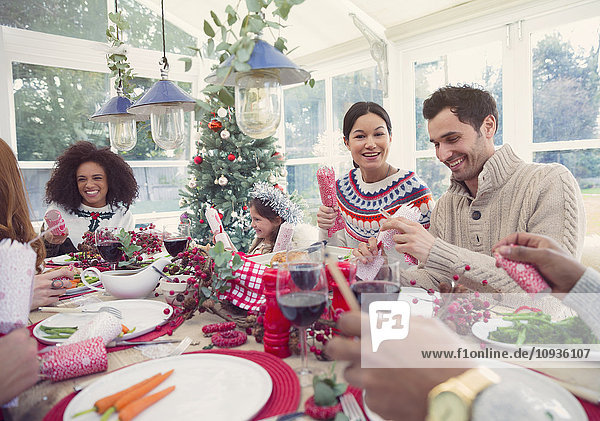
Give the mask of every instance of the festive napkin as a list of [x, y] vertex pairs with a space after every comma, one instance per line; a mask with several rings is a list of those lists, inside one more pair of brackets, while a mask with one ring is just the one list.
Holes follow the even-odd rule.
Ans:
[[[323, 206], [333, 207], [337, 202], [335, 183], [335, 173], [332, 167], [323, 166], [317, 169], [317, 179], [322, 202]], [[345, 223], [341, 215], [341, 212], [338, 210], [334, 226], [328, 229], [328, 237], [332, 237], [334, 233], [345, 228]]]
[[[420, 221], [421, 213], [417, 208], [406, 205], [402, 205], [393, 215], [393, 217], [403, 217], [411, 221], [416, 222]], [[384, 231], [380, 231], [377, 238], [377, 244], [383, 244], [384, 251], [394, 247], [393, 235], [400, 233], [396, 230], [388, 230]], [[410, 265], [417, 265], [418, 261], [415, 257], [407, 253], [404, 253], [405, 261]]]
[[289, 249], [291, 245], [292, 238], [294, 233], [295, 226], [289, 222], [285, 222], [279, 227], [279, 231], [272, 252], [277, 253], [275, 252], [285, 251]]
[[245, 257], [244, 253], [239, 253], [244, 265], [232, 274], [238, 278], [228, 281], [230, 288], [224, 293], [218, 293], [218, 299], [226, 299], [236, 306], [246, 310], [258, 311], [266, 301], [263, 289], [262, 276], [267, 266], [252, 261]]
[[210, 207], [205, 210], [205, 215], [215, 239], [215, 243], [219, 241], [223, 242], [225, 246], [225, 249], [236, 251], [238, 251], [227, 234], [224, 230], [219, 214], [215, 208]]
[[122, 331], [122, 326], [119, 320], [111, 314], [103, 312], [98, 314], [82, 326], [65, 341], [64, 344], [70, 344], [75, 343], [96, 337], [100, 337], [105, 346], [116, 338]]
[[357, 260], [356, 278], [364, 281], [370, 281], [374, 280], [377, 274], [385, 261], [385, 259], [382, 255], [382, 251], [383, 250], [379, 249], [377, 254], [373, 260], [369, 263], [363, 263]]
[[0, 240], [0, 333], [5, 334], [16, 328], [27, 326], [33, 290], [33, 279], [35, 271], [36, 252], [28, 245], [9, 239]]
[[53, 235], [60, 236], [69, 234], [66, 228], [66, 224], [59, 210], [50, 210], [45, 213], [44, 219], [47, 225], [47, 229], [49, 229]]
[[508, 274], [522, 289], [531, 294], [536, 294], [542, 292], [549, 292], [551, 288], [549, 286], [537, 270], [533, 264], [510, 260], [495, 252], [496, 264], [497, 267], [502, 267]]
[[40, 354], [41, 360], [39, 373], [55, 382], [107, 370], [108, 364], [106, 348], [101, 337], [97, 337], [66, 345], [56, 346], [54, 349]]

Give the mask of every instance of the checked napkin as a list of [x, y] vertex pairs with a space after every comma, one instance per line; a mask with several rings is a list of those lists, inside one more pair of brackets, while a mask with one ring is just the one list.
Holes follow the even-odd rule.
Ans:
[[230, 289], [226, 292], [218, 296], [219, 299], [226, 299], [236, 306], [246, 310], [259, 310], [260, 306], [265, 304], [266, 300], [263, 292], [262, 275], [267, 266], [248, 260], [244, 253], [238, 253], [243, 261], [243, 266], [232, 274], [237, 277], [234, 281], [229, 281]]

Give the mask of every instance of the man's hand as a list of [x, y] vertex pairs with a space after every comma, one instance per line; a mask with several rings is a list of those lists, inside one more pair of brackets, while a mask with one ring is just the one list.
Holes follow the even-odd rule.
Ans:
[[550, 285], [554, 293], [568, 293], [586, 270], [585, 266], [570, 256], [556, 241], [549, 237], [530, 233], [514, 233], [499, 241], [493, 248], [493, 250], [508, 259], [535, 264], [540, 273]]
[[420, 262], [426, 262], [428, 258], [430, 251], [433, 246], [436, 238], [428, 232], [419, 222], [414, 222], [402, 217], [385, 219], [381, 225], [381, 231], [393, 229], [397, 230], [400, 234], [394, 235], [393, 239], [396, 244], [395, 249], [401, 253], [407, 253], [413, 256]]

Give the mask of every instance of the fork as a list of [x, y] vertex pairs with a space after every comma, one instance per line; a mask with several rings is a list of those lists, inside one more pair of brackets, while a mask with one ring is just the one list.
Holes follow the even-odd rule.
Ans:
[[122, 314], [120, 310], [116, 308], [107, 306], [103, 306], [96, 310], [92, 310], [79, 307], [80, 308], [60, 307], [39, 307], [38, 310], [43, 312], [64, 313], [96, 313], [107, 312], [120, 319], [122, 318]]
[[351, 393], [346, 393], [340, 397], [340, 401], [342, 406], [343, 412], [349, 419], [349, 421], [366, 421], [362, 411], [355, 398]]

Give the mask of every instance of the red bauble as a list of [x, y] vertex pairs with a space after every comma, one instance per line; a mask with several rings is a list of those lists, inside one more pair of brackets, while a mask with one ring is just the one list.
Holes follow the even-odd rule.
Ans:
[[237, 157], [233, 154], [229, 154], [227, 157], [228, 160], [230, 161], [234, 161], [236, 158]]
[[195, 164], [199, 165], [203, 162], [203, 158], [199, 155], [195, 157], [194, 158], [194, 162]]
[[204, 219], [200, 219], [199, 222], [202, 224], [205, 222]]
[[248, 207], [244, 205], [243, 208], [244, 212], [245, 211], [249, 208]]
[[208, 127], [215, 132], [217, 132], [222, 128], [222, 124], [219, 120], [215, 119], [213, 119], [208, 123]]

